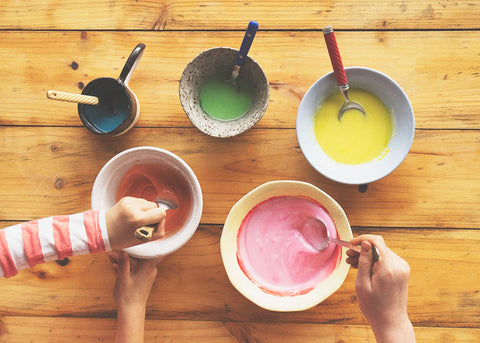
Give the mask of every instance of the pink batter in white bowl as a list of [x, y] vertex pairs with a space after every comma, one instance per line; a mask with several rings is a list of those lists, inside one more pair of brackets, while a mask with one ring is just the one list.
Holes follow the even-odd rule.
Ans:
[[272, 181], [259, 186], [246, 195], [233, 206], [226, 220], [221, 237], [221, 254], [228, 277], [236, 289], [247, 298], [262, 308], [274, 311], [299, 311], [308, 309], [318, 304], [336, 291], [343, 283], [349, 270], [344, 249], [332, 244], [325, 250], [320, 252], [314, 249], [302, 235], [302, 224], [309, 218], [316, 217], [321, 219], [326, 225], [330, 235], [345, 240], [352, 239], [352, 232], [343, 209], [328, 195], [313, 185], [297, 181]]

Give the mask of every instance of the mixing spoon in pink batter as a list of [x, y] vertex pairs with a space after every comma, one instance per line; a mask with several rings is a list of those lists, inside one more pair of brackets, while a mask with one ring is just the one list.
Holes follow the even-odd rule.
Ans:
[[[315, 249], [319, 251], [323, 251], [332, 243], [345, 247], [360, 253], [362, 247], [353, 245], [350, 242], [333, 238], [331, 238], [326, 225], [321, 219], [317, 218], [308, 218], [305, 222], [301, 229], [301, 232], [307, 242]], [[378, 261], [379, 257], [378, 249], [373, 245], [372, 253], [373, 257], [373, 262]]]

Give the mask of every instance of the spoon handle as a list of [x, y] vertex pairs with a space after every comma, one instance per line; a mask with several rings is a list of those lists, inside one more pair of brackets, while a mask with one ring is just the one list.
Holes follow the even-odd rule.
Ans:
[[337, 239], [333, 238], [329, 238], [331, 242], [344, 247], [355, 251], [359, 253], [361, 252], [361, 247], [359, 246], [353, 245], [347, 241]]
[[255, 21], [250, 21], [246, 31], [240, 48], [235, 61], [235, 65], [240, 67], [243, 66], [246, 57], [248, 53], [253, 42], [253, 40], [258, 29], [258, 23]]
[[125, 84], [128, 84], [129, 81], [141, 58], [144, 52], [146, 46], [142, 43], [139, 43], [133, 50], [129, 56], [123, 68], [119, 77], [119, 80]]
[[[136, 229], [135, 233], [135, 237], [145, 242], [147, 242], [151, 240], [153, 236], [153, 234], [156, 230], [157, 228], [157, 224], [151, 224], [149, 225], [143, 226]], [[155, 203], [156, 201], [158, 207], [164, 209], [165, 211], [178, 208], [178, 205], [172, 201], [161, 199], [163, 200], [156, 200]]]
[[323, 29], [324, 37], [331, 62], [336, 80], [339, 87], [341, 91], [348, 90], [348, 82], [338, 47], [335, 36], [332, 26], [328, 26]]
[[138, 239], [143, 241], [146, 242], [150, 241], [156, 229], [156, 225], [148, 225], [136, 229], [135, 233], [135, 237]]
[[[338, 239], [330, 238], [330, 241], [336, 244], [350, 249], [355, 251], [359, 253], [361, 252], [361, 246], [355, 245], [353, 245], [347, 241], [340, 240]], [[378, 261], [379, 257], [379, 253], [377, 247], [373, 246], [372, 247], [372, 258], [373, 262], [374, 262]]]
[[64, 101], [78, 103], [93, 105], [98, 105], [99, 101], [98, 97], [71, 93], [59, 91], [49, 90], [46, 95], [47, 95], [47, 99]]

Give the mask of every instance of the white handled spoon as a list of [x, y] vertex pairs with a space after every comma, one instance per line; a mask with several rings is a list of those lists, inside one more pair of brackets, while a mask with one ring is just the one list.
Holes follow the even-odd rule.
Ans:
[[[157, 227], [157, 224], [149, 224], [151, 225], [147, 225], [137, 228], [135, 232], [135, 237], [140, 240], [147, 242], [151, 240], [154, 233]], [[178, 207], [177, 204], [171, 202], [167, 200], [156, 200], [155, 202], [157, 203], [158, 207], [163, 209], [166, 211], [171, 209], [175, 209]]]

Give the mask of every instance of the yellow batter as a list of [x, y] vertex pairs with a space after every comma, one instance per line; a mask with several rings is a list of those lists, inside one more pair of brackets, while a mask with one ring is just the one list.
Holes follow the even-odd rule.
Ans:
[[376, 158], [382, 158], [388, 151], [388, 143], [392, 135], [393, 127], [391, 115], [382, 101], [371, 93], [358, 89], [350, 89], [348, 94], [350, 99], [360, 103], [365, 110], [366, 115], [355, 109], [349, 110], [344, 113], [340, 122], [338, 118], [338, 113], [345, 100], [341, 92], [328, 96], [318, 109], [314, 117], [315, 133], [317, 141], [327, 155], [337, 162], [351, 165], [364, 163]]

